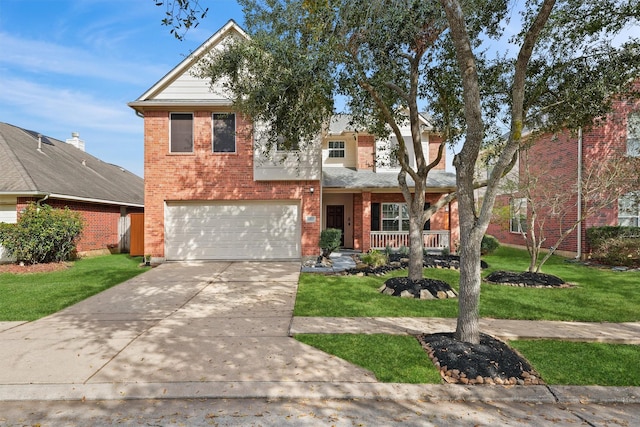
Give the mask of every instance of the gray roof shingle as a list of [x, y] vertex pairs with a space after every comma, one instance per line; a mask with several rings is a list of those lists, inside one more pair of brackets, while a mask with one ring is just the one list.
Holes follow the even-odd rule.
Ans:
[[43, 137], [40, 150], [38, 147], [37, 132], [30, 131], [5, 123], [0, 123], [0, 193], [22, 194], [52, 194], [96, 201], [115, 202], [125, 205], [144, 205], [144, 182], [142, 178], [118, 166], [104, 162], [84, 151], [62, 141], [49, 137]]
[[[323, 187], [328, 188], [367, 189], [397, 188], [399, 191], [398, 172], [376, 172], [365, 170], [358, 171], [348, 168], [332, 167], [323, 169]], [[432, 170], [429, 174], [427, 180], [427, 188], [446, 192], [455, 190], [455, 174], [441, 170]], [[413, 187], [414, 183], [410, 176], [406, 176], [409, 187]]]

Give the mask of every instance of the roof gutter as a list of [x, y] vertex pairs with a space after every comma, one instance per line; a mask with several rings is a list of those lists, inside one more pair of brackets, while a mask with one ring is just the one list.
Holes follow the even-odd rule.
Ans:
[[84, 197], [60, 194], [52, 193], [47, 193], [35, 191], [26, 191], [22, 192], [0, 192], [0, 196], [30, 197], [41, 197], [41, 199], [37, 201], [38, 204], [48, 199], [57, 199], [82, 202], [104, 204], [120, 205], [124, 206], [144, 208], [144, 204], [133, 203], [120, 201], [88, 198]]

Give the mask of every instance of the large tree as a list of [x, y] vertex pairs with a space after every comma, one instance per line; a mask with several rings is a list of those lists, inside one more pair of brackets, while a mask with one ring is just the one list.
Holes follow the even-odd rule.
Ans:
[[[234, 43], [203, 65], [203, 75], [213, 79], [225, 78], [236, 106], [267, 125], [267, 139], [272, 145], [280, 141], [308, 141], [314, 138], [333, 112], [335, 95], [345, 95], [348, 109], [369, 130], [381, 136], [395, 135], [398, 141], [399, 185], [409, 206], [411, 245], [410, 279], [422, 277], [421, 229], [428, 216], [454, 196], [444, 197], [427, 212], [423, 210], [427, 174], [441, 159], [444, 142], [436, 159], [426, 159], [419, 142], [418, 105], [423, 100], [448, 143], [461, 136], [462, 145], [454, 159], [461, 231], [459, 309], [456, 337], [466, 342], [479, 343], [480, 244], [489, 222], [500, 179], [514, 164], [525, 126], [547, 129], [586, 127], [610, 108], [612, 94], [627, 91], [631, 77], [638, 77], [639, 42], [628, 37], [621, 42], [613, 37], [637, 24], [638, 0], [529, 0], [523, 4], [506, 0], [442, 0], [435, 2], [411, 0], [238, 0], [243, 7], [250, 39]], [[481, 149], [502, 126], [508, 128], [508, 138], [493, 149], [497, 154], [490, 176], [484, 183], [477, 183], [475, 166]], [[400, 122], [409, 120], [416, 157], [415, 169], [406, 160], [407, 148], [399, 130]], [[514, 19], [522, 30], [508, 35], [508, 19]], [[487, 186], [482, 200], [476, 200], [476, 187]], [[412, 194], [407, 185], [407, 175], [416, 183]]]
[[[508, 138], [500, 147], [481, 201], [476, 201], [474, 189], [475, 166], [490, 122], [482, 107], [496, 97], [483, 84], [478, 59], [481, 47], [474, 45], [473, 33], [477, 30], [478, 3], [455, 0], [440, 0], [446, 12], [463, 90], [465, 131], [464, 145], [454, 159], [456, 173], [461, 234], [459, 312], [456, 333], [458, 339], [474, 343], [479, 341], [480, 262], [480, 243], [489, 223], [500, 180], [513, 163], [521, 143], [524, 126], [533, 126], [548, 130], [591, 126], [594, 118], [602, 116], [610, 109], [613, 95], [632, 90], [631, 80], [639, 75], [640, 51], [638, 41], [631, 39], [616, 47], [612, 38], [628, 25], [638, 25], [639, 1], [611, 1], [541, 0], [527, 2], [522, 14], [522, 31], [511, 40], [516, 54], [513, 59], [496, 57], [496, 63], [510, 93], [501, 93], [507, 113]], [[494, 18], [506, 16], [510, 3], [502, 0], [489, 1], [483, 10], [495, 10]], [[485, 32], [489, 38], [499, 33]]]

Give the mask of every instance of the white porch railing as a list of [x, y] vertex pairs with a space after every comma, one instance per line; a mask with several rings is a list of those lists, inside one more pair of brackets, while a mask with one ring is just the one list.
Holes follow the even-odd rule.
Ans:
[[[410, 246], [409, 232], [375, 231], [370, 232], [370, 245], [372, 249], [384, 249], [388, 246], [395, 249], [399, 248], [403, 246], [408, 247]], [[448, 230], [429, 230], [427, 231], [423, 231], [423, 247], [427, 249], [441, 249], [450, 247]]]

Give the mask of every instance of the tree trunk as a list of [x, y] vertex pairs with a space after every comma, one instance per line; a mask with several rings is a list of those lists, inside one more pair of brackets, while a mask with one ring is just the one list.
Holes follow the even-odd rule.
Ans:
[[422, 235], [424, 223], [424, 192], [422, 198], [415, 194], [413, 202], [408, 206], [411, 211], [409, 217], [410, 256], [408, 276], [409, 279], [415, 281], [419, 280], [423, 278], [423, 240]]
[[455, 334], [455, 338], [461, 341], [473, 343], [479, 343], [480, 336], [479, 321], [479, 305], [481, 282], [480, 255], [480, 240], [476, 238], [472, 238], [473, 230], [462, 230], [461, 226], [460, 264], [459, 301], [459, 312]]

